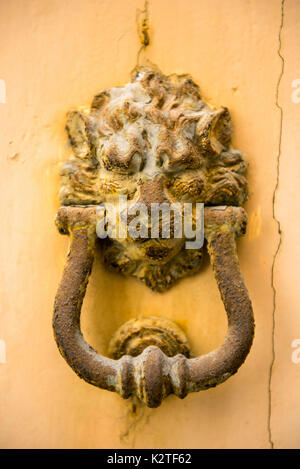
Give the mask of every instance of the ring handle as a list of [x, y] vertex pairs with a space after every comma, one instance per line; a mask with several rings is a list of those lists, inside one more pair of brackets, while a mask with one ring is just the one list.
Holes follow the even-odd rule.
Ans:
[[254, 322], [251, 302], [240, 271], [236, 248], [235, 238], [245, 233], [247, 217], [245, 211], [240, 207], [222, 206], [205, 208], [205, 236], [212, 266], [228, 319], [228, 331], [224, 342], [218, 349], [199, 357], [190, 359], [182, 355], [167, 357], [158, 346], [148, 346], [137, 358], [125, 354], [118, 361], [99, 355], [85, 340], [80, 329], [80, 321], [81, 309], [93, 263], [96, 238], [97, 206], [63, 206], [58, 211], [56, 223], [61, 233], [70, 235], [71, 243], [67, 261], [55, 300], [53, 323], [54, 334], [60, 352], [70, 366], [80, 378], [97, 387], [118, 393], [124, 398], [135, 395], [149, 407], [158, 407], [164, 398], [173, 393], [182, 399], [189, 393], [207, 389], [223, 382], [236, 372], [245, 360], [250, 350], [254, 334]]

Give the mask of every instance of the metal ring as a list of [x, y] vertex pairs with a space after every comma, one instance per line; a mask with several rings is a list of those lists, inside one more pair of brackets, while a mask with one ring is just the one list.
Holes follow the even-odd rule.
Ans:
[[85, 340], [80, 329], [81, 308], [94, 258], [96, 235], [96, 206], [78, 207], [66, 206], [59, 209], [57, 216], [57, 225], [60, 232], [71, 235], [71, 245], [61, 282], [59, 286], [55, 301], [53, 324], [55, 338], [61, 354], [77, 375], [89, 383], [103, 389], [117, 392], [124, 398], [135, 395], [149, 407], [158, 407], [164, 398], [173, 393], [183, 399], [188, 393], [208, 389], [225, 381], [239, 369], [249, 352], [252, 344], [254, 333], [254, 322], [251, 302], [240, 271], [236, 248], [235, 238], [245, 233], [247, 217], [245, 211], [240, 207], [205, 207], [205, 236], [212, 266], [228, 319], [228, 331], [224, 343], [214, 351], [200, 357], [190, 359], [181, 354], [169, 358], [157, 346], [149, 346], [137, 357], [126, 355], [117, 360], [101, 356]]

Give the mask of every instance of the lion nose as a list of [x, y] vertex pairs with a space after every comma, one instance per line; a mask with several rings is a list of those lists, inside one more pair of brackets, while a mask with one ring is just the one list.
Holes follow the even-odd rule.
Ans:
[[137, 197], [136, 203], [141, 203], [145, 205], [149, 212], [151, 209], [151, 204], [155, 203], [159, 204], [166, 203], [170, 204], [171, 202], [165, 190], [164, 185], [164, 180], [163, 176], [160, 176], [155, 179], [148, 180], [148, 179], [140, 181], [138, 199]]
[[151, 214], [151, 210], [152, 204], [171, 204], [172, 202], [165, 191], [164, 186], [164, 181], [162, 176], [152, 179], [141, 179], [139, 183], [137, 196], [129, 203], [128, 207], [127, 222], [129, 223], [135, 217], [137, 212], [139, 212], [142, 204], [150, 218]]

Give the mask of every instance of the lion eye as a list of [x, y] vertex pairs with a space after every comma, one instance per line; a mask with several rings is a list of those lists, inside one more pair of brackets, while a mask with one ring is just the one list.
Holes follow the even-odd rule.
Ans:
[[158, 156], [158, 166], [163, 168], [167, 169], [169, 164], [169, 155], [164, 151], [165, 152], [161, 152]]
[[137, 152], [135, 152], [132, 156], [130, 160], [129, 168], [128, 168], [130, 173], [136, 173], [142, 170], [144, 165], [144, 161], [141, 154]]
[[112, 171], [116, 173], [125, 174], [133, 174], [138, 172], [142, 170], [144, 163], [142, 156], [139, 152], [133, 151], [131, 154], [130, 152], [126, 155], [121, 154], [117, 151], [115, 149], [111, 149], [108, 153], [103, 153], [103, 162], [104, 166], [108, 171]]
[[187, 139], [192, 141], [194, 139], [196, 128], [196, 122], [189, 122], [183, 127], [182, 132], [183, 137]]

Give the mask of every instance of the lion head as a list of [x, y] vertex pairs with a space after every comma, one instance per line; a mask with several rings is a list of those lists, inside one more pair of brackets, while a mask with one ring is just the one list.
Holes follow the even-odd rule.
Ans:
[[[106, 89], [95, 95], [90, 110], [85, 112], [69, 111], [66, 128], [72, 148], [72, 155], [63, 166], [60, 200], [63, 205], [89, 205], [114, 203], [120, 195], [126, 196], [131, 205], [142, 203], [150, 208], [152, 203], [192, 203], [201, 202], [207, 205], [242, 205], [247, 197], [247, 183], [245, 177], [247, 165], [241, 152], [231, 148], [232, 126], [228, 108], [214, 109], [201, 99], [198, 87], [188, 75], [177, 75], [165, 76], [153, 66], [139, 68], [134, 71], [131, 82], [124, 86]], [[104, 243], [104, 259], [107, 264], [120, 272], [138, 277], [154, 290], [163, 291], [170, 287], [175, 280], [196, 272], [201, 268], [202, 249], [185, 250], [183, 239], [176, 239], [172, 236], [168, 239], [107, 239]]]

